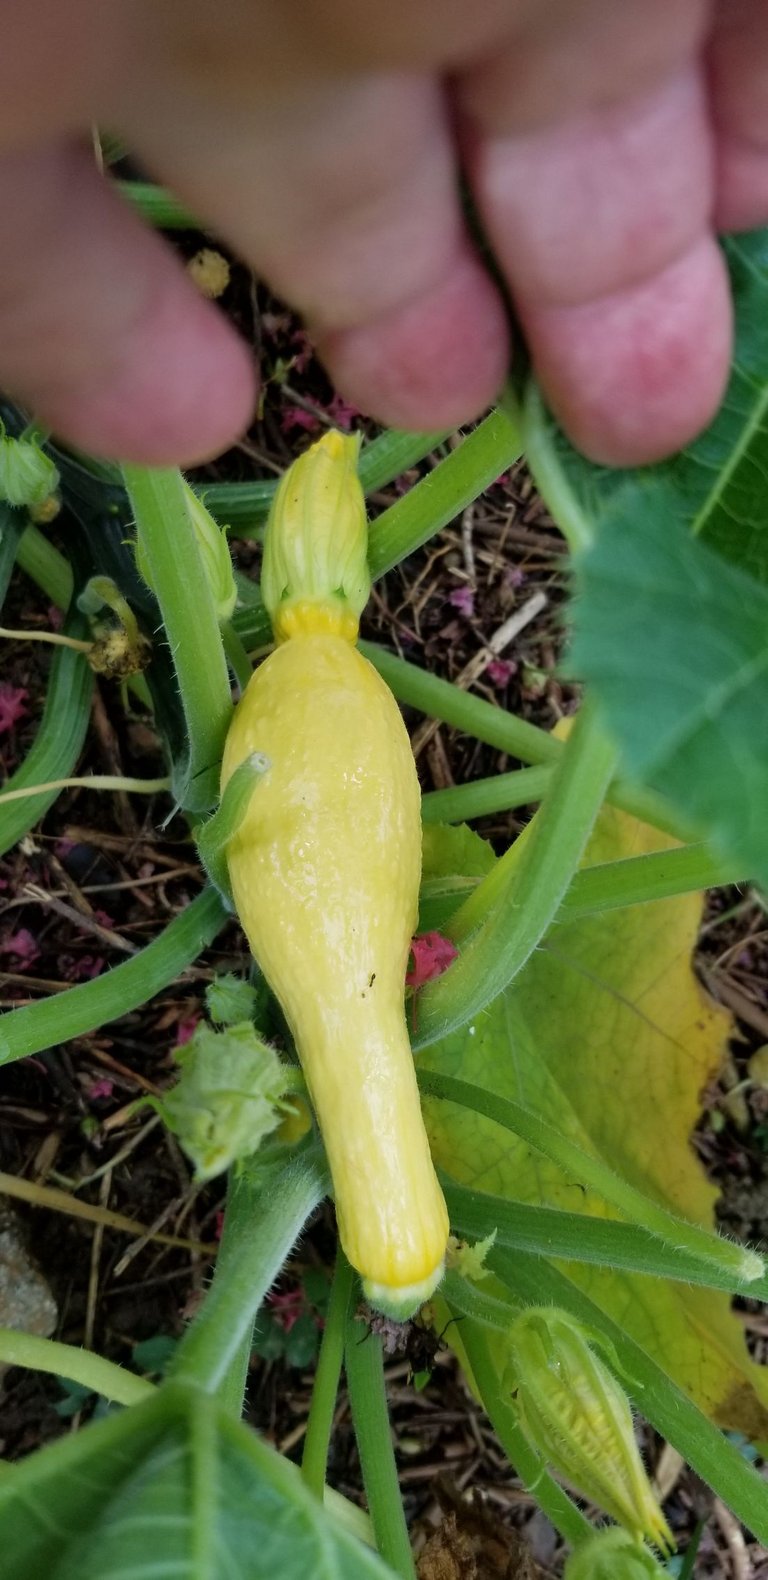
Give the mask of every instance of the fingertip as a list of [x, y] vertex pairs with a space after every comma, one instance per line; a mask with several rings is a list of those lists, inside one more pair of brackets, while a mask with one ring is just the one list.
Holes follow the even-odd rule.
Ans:
[[174, 273], [157, 282], [159, 289], [151, 294], [141, 319], [128, 328], [112, 348], [107, 364], [85, 385], [72, 384], [49, 397], [44, 415], [54, 432], [97, 455], [152, 466], [200, 464], [225, 450], [248, 426], [253, 417], [258, 387], [257, 371], [251, 353], [219, 311], [202, 300]]
[[721, 402], [729, 374], [732, 332], [732, 311], [728, 279], [723, 257], [713, 237], [701, 238], [683, 257], [642, 284], [593, 302], [561, 308], [520, 308], [538, 376], [548, 402], [576, 448], [597, 463], [618, 467], [648, 465], [681, 449], [711, 422]]
[[452, 429], [476, 418], [493, 400], [503, 382], [509, 363], [509, 333], [502, 300], [479, 261], [469, 253], [457, 258], [442, 281], [362, 327], [320, 335], [317, 347], [338, 389], [359, 408], [386, 425], [415, 430]]

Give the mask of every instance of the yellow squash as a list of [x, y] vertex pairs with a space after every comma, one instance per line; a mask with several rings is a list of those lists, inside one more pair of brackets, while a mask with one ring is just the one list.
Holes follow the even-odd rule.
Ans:
[[282, 1006], [298, 1049], [330, 1163], [342, 1243], [373, 1304], [406, 1315], [428, 1297], [441, 1275], [448, 1231], [447, 1213], [429, 1153], [404, 1014], [404, 976], [416, 919], [421, 861], [420, 793], [408, 736], [390, 690], [354, 646], [359, 611], [367, 595], [365, 510], [355, 472], [357, 442], [332, 432], [287, 472], [270, 518], [262, 586], [280, 645], [255, 673], [235, 714], [224, 753], [221, 786], [252, 751], [264, 754], [270, 764], [226, 853], [235, 903], [255, 956]]

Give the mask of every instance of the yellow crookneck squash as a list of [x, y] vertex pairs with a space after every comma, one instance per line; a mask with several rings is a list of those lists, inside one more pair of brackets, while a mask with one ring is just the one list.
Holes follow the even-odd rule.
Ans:
[[223, 758], [222, 787], [251, 752], [263, 753], [270, 765], [254, 792], [244, 819], [226, 850], [234, 901], [255, 957], [278, 998], [293, 1034], [329, 1159], [342, 1244], [373, 1305], [406, 1317], [429, 1296], [441, 1277], [448, 1232], [447, 1212], [429, 1153], [404, 1012], [404, 982], [411, 938], [416, 925], [421, 863], [420, 791], [407, 733], [391, 691], [355, 646], [360, 612], [369, 594], [365, 506], [356, 471], [358, 439], [331, 431], [294, 463], [281, 481], [267, 528], [262, 587], [278, 646], [254, 674], [234, 715]]

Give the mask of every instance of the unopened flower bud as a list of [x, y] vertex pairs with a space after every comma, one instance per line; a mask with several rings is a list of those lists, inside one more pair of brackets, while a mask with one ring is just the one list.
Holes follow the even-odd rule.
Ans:
[[367, 564], [367, 527], [364, 497], [356, 471], [360, 437], [331, 430], [294, 462], [282, 478], [272, 505], [266, 532], [261, 587], [277, 641], [285, 640], [299, 632], [340, 634], [353, 642], [357, 636], [359, 617], [370, 593], [370, 577]]
[[672, 1537], [644, 1469], [634, 1435], [632, 1415], [628, 1399], [610, 1369], [594, 1350], [595, 1338], [572, 1317], [560, 1309], [543, 1307], [524, 1310], [510, 1329], [508, 1367], [504, 1380], [513, 1390], [515, 1407], [526, 1435], [548, 1464], [584, 1495], [622, 1525], [638, 1542], [644, 1538], [664, 1551], [673, 1547]]
[[55, 492], [59, 481], [59, 473], [53, 462], [33, 440], [11, 438], [0, 428], [0, 501], [15, 507], [41, 508]]
[[564, 1580], [663, 1580], [667, 1573], [647, 1547], [639, 1543], [625, 1530], [616, 1526], [610, 1526], [596, 1532], [594, 1536], [583, 1543], [571, 1554], [565, 1566]]

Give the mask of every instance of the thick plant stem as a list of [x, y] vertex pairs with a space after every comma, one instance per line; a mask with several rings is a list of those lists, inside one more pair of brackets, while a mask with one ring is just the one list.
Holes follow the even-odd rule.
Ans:
[[[555, 764], [566, 748], [563, 741], [498, 706], [471, 694], [372, 643], [360, 642], [360, 649], [386, 681], [397, 700], [530, 764]], [[611, 804], [682, 841], [701, 837], [701, 831], [685, 827], [665, 802], [652, 790], [618, 780], [611, 785], [606, 797]]]
[[221, 628], [222, 640], [229, 667], [236, 681], [241, 694], [245, 691], [253, 672], [252, 666], [245, 648], [239, 636], [230, 622], [226, 622]]
[[449, 788], [425, 793], [422, 798], [422, 819], [425, 824], [461, 822], [539, 801], [547, 791], [552, 777], [552, 769], [544, 765], [537, 767], [531, 767]]
[[228, 919], [228, 914], [217, 892], [209, 886], [176, 916], [156, 939], [137, 954], [103, 975], [70, 988], [65, 992], [0, 1015], [0, 1065], [31, 1055], [93, 1030], [137, 1008], [175, 979], [213, 939]]
[[748, 1285], [765, 1276], [767, 1264], [757, 1253], [676, 1216], [616, 1173], [596, 1155], [585, 1151], [559, 1129], [531, 1109], [486, 1089], [438, 1072], [418, 1070], [420, 1089], [427, 1094], [452, 1102], [481, 1114], [508, 1129], [536, 1151], [545, 1156], [581, 1185], [594, 1190], [631, 1222], [637, 1224], [674, 1247], [679, 1247], [700, 1261], [713, 1262], [731, 1271], [739, 1283]]
[[[619, 1270], [747, 1295], [756, 1300], [768, 1299], [768, 1277], [749, 1282], [738, 1272], [712, 1257], [704, 1259], [637, 1224], [611, 1218], [532, 1205], [479, 1192], [441, 1180], [453, 1230], [463, 1238], [476, 1242], [496, 1231], [495, 1247]], [[448, 1299], [450, 1272], [440, 1289]]]
[[173, 788], [184, 810], [203, 812], [216, 803], [218, 789], [218, 770], [232, 709], [228, 671], [213, 595], [208, 581], [185, 496], [182, 476], [176, 469], [149, 469], [126, 465], [124, 479], [135, 516], [137, 532], [161, 610], [167, 642], [171, 650], [188, 732], [189, 755]]
[[[0, 855], [10, 849], [43, 817], [56, 798], [57, 789], [47, 790], [38, 788], [70, 776], [74, 772], [87, 731], [94, 680], [93, 674], [82, 655], [65, 647], [54, 650], [42, 718], [34, 741], [25, 759], [6, 782], [4, 791], [5, 801], [0, 816]], [[67, 632], [80, 637], [85, 629], [84, 618], [75, 610], [67, 619]]]
[[417, 1046], [426, 1046], [467, 1022], [500, 994], [526, 962], [553, 921], [576, 870], [612, 775], [616, 755], [588, 703], [583, 704], [525, 846], [496, 905], [444, 976], [424, 988], [419, 996]]
[[308, 1486], [321, 1500], [324, 1493], [327, 1462], [343, 1358], [349, 1305], [354, 1282], [354, 1273], [344, 1253], [339, 1249], [315, 1376], [302, 1460], [302, 1474]]
[[487, 488], [501, 472], [519, 458], [521, 451], [520, 431], [510, 416], [501, 411], [492, 411], [434, 470], [379, 516], [370, 526], [368, 558], [372, 577], [376, 579], [430, 538]]
[[64, 1377], [116, 1403], [129, 1406], [140, 1402], [156, 1391], [151, 1383], [118, 1365], [90, 1351], [30, 1334], [14, 1329], [2, 1328], [0, 1332], [0, 1360], [4, 1365], [24, 1367]]
[[59, 609], [66, 610], [71, 602], [73, 587], [73, 573], [68, 561], [43, 534], [38, 527], [28, 522], [23, 531], [16, 554], [16, 563]]
[[377, 1547], [382, 1557], [402, 1580], [415, 1580], [415, 1567], [399, 1487], [386, 1397], [381, 1338], [371, 1333], [364, 1321], [350, 1316], [347, 1325], [345, 1364], [353, 1420], [367, 1499]]
[[326, 1180], [317, 1149], [310, 1148], [277, 1171], [245, 1173], [233, 1184], [229, 1197], [223, 1238], [212, 1285], [200, 1313], [185, 1336], [174, 1358], [170, 1373], [174, 1378], [195, 1383], [211, 1392], [219, 1392], [250, 1333], [255, 1314], [289, 1254], [306, 1221], [325, 1193]]

